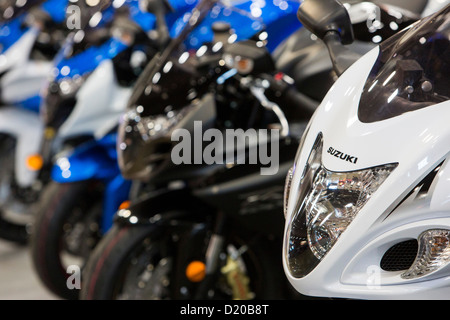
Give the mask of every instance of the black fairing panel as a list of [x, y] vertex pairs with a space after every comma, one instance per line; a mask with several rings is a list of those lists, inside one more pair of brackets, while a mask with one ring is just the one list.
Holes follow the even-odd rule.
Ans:
[[144, 196], [134, 200], [128, 209], [120, 210], [115, 218], [115, 222], [122, 224], [149, 224], [158, 223], [162, 224], [169, 223], [173, 224], [173, 221], [182, 220], [188, 222], [204, 221], [205, 214], [215, 212], [208, 205], [197, 198], [193, 197], [190, 191], [184, 188], [175, 190], [165, 189], [159, 189], [153, 192], [146, 193]]
[[[289, 143], [282, 141], [280, 145], [279, 171], [273, 175], [261, 175], [260, 170], [262, 166], [247, 164], [238, 165], [218, 171], [214, 175], [206, 177], [199, 183], [199, 187], [192, 191], [194, 195], [210, 205], [215, 207], [234, 219], [240, 224], [249, 230], [256, 232], [278, 235], [282, 234], [284, 224], [283, 209], [283, 197], [285, 177], [291, 165], [298, 146], [298, 141], [291, 140]], [[219, 203], [221, 207], [217, 207]]]

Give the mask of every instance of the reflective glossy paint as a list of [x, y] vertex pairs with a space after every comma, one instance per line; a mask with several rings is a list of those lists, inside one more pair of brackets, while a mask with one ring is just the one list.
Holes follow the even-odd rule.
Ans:
[[[285, 39], [296, 30], [301, 27], [301, 23], [297, 19], [296, 12], [299, 5], [299, 1], [261, 1], [253, 0], [251, 1], [238, 1], [232, 2], [234, 9], [218, 10], [212, 10], [199, 27], [189, 35], [185, 43], [189, 48], [198, 49], [203, 43], [211, 41], [213, 37], [213, 33], [210, 27], [214, 21], [223, 21], [229, 23], [234, 30], [237, 36], [235, 42], [252, 37], [256, 33], [264, 29], [268, 32], [268, 47], [271, 52]], [[181, 31], [191, 16], [190, 11], [181, 18], [175, 22], [171, 30], [171, 36], [176, 37]]]
[[72, 153], [66, 156], [58, 158], [55, 165], [52, 169], [52, 179], [59, 183], [71, 183], [80, 181], [97, 180], [102, 181], [105, 186], [103, 201], [102, 230], [104, 232], [108, 230], [112, 225], [113, 221], [113, 217], [119, 206], [123, 201], [127, 200], [131, 185], [131, 181], [124, 179], [121, 175], [117, 164], [116, 141], [116, 134], [109, 134], [99, 140], [93, 140], [85, 143], [74, 149]]
[[[379, 55], [379, 49], [375, 48], [347, 70], [333, 86], [312, 118], [304, 143], [297, 157], [290, 192], [285, 229], [286, 235], [299, 202], [300, 186], [306, 162], [311, 152], [313, 144], [319, 134], [323, 135], [322, 165], [328, 170], [336, 172], [350, 172], [392, 163], [399, 163], [362, 208], [335, 244], [311, 272], [302, 278], [291, 276], [287, 262], [288, 239], [284, 239], [283, 260], [286, 275], [293, 286], [301, 293], [314, 296], [368, 299], [439, 299], [448, 298], [450, 291], [450, 264], [446, 264], [439, 270], [414, 279], [402, 277], [402, 271], [386, 271], [380, 267], [382, 258], [389, 248], [406, 240], [419, 239], [422, 232], [432, 229], [450, 229], [448, 186], [450, 175], [448, 164], [450, 134], [446, 119], [450, 118], [449, 100], [434, 104], [427, 107], [371, 123], [364, 123], [358, 119], [358, 108], [365, 83]], [[326, 151], [331, 147], [359, 158], [357, 163], [342, 161]], [[422, 188], [420, 182], [434, 170], [438, 170], [426, 191], [420, 192]], [[448, 57], [448, 44], [446, 51], [442, 51], [443, 56]], [[444, 70], [448, 63], [448, 62], [437, 71]], [[446, 9], [447, 18], [450, 7]], [[441, 30], [448, 30], [448, 25]]]

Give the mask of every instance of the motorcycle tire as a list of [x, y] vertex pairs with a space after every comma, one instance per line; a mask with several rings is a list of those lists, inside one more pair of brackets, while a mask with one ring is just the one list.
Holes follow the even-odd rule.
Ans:
[[[30, 237], [31, 256], [35, 271], [45, 286], [53, 293], [64, 299], [78, 299], [79, 291], [75, 288], [70, 289], [67, 283], [71, 274], [68, 270], [68, 266], [64, 264], [63, 254], [69, 252], [79, 260], [85, 260], [101, 237], [98, 226], [100, 222], [102, 197], [94, 182], [86, 181], [82, 182], [59, 184], [53, 181], [46, 187], [36, 209], [36, 214]], [[69, 241], [75, 242], [74, 246], [81, 251], [73, 253], [76, 249], [69, 250]], [[80, 269], [80, 275], [84, 265], [83, 261], [73, 265]]]
[[[21, 223], [8, 219], [5, 215], [4, 211], [0, 206], [0, 238], [14, 243], [20, 245], [24, 245], [28, 244], [29, 234], [28, 230], [30, 226], [26, 223]], [[15, 140], [11, 137], [4, 134], [0, 134], [0, 173], [0, 182], [4, 178], [4, 174], [10, 175], [10, 178], [13, 178], [14, 167], [15, 163]]]
[[[175, 286], [171, 287], [172, 282], [178, 281], [184, 275], [175, 271], [177, 258], [175, 252], [180, 252], [180, 245], [189, 245], [189, 241], [179, 241], [173, 242], [174, 234], [169, 228], [152, 225], [133, 225], [123, 226], [115, 225], [100, 242], [91, 255], [83, 272], [80, 299], [87, 300], [102, 300], [125, 299], [135, 300], [160, 299], [195, 299], [195, 291], [180, 295], [184, 288]], [[257, 288], [252, 288], [255, 293], [254, 299], [286, 299], [286, 281], [280, 276], [283, 274], [281, 264], [270, 252], [267, 243], [262, 242], [246, 251], [251, 258], [245, 261], [249, 271], [250, 283], [255, 284]], [[134, 292], [124, 294], [125, 288], [131, 285], [135, 287]], [[145, 280], [153, 286], [149, 288], [142, 285]], [[230, 297], [219, 297], [207, 297], [213, 299], [226, 299]], [[140, 274], [140, 279], [133, 279], [133, 274]], [[200, 249], [199, 256], [204, 256], [204, 251]], [[213, 285], [217, 288], [218, 280]], [[136, 281], [128, 281], [129, 278]], [[247, 263], [252, 263], [251, 267]]]

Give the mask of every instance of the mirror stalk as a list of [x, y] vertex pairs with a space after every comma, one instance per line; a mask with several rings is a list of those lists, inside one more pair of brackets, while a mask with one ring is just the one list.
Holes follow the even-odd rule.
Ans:
[[341, 38], [338, 32], [330, 31], [324, 36], [323, 40], [326, 45], [332, 62], [333, 68], [338, 77], [349, 67], [357, 60], [362, 56], [350, 50], [346, 47], [341, 44]]

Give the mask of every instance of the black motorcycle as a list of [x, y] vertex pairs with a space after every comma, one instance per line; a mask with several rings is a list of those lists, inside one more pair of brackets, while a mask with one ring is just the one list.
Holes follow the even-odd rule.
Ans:
[[[144, 299], [220, 298], [224, 299], [285, 298], [288, 286], [282, 275], [281, 267], [272, 263], [278, 260], [282, 222], [280, 214], [283, 194], [283, 183], [288, 167], [287, 162], [293, 158], [306, 122], [314, 110], [305, 108], [298, 102], [295, 88], [289, 83], [291, 79], [275, 72], [274, 63], [261, 38], [228, 44], [228, 39], [234, 34], [227, 24], [214, 24], [215, 39], [195, 52], [184, 51], [182, 44], [186, 36], [201, 23], [205, 15], [212, 10], [223, 10], [222, 5], [204, 0], [197, 8], [197, 16], [160, 56], [151, 61], [137, 83], [127, 112], [120, 127], [118, 145], [120, 167], [125, 177], [144, 181], [138, 196], [129, 208], [120, 211], [115, 227], [101, 241], [89, 259], [83, 274], [81, 297], [87, 299]], [[201, 124], [201, 135], [214, 127], [216, 135], [235, 129], [252, 130], [273, 128], [280, 136], [267, 134], [264, 141], [247, 141], [234, 148], [229, 143], [215, 141], [216, 152], [213, 158], [223, 160], [210, 164], [202, 163], [194, 151], [190, 156], [180, 152], [186, 163], [181, 165], [173, 164], [171, 155], [177, 144], [171, 141], [171, 135], [178, 129], [194, 134]], [[274, 143], [280, 147], [279, 169], [272, 175], [260, 175], [261, 165], [248, 158], [263, 147], [270, 151]], [[298, 120], [300, 128], [294, 135], [294, 125], [288, 124], [286, 117]], [[192, 141], [185, 146], [193, 149], [199, 147]], [[208, 142], [202, 140], [203, 147], [207, 148]]]
[[[307, 122], [318, 104], [317, 100], [297, 90], [295, 80], [276, 71], [274, 58], [266, 50], [262, 37], [243, 42], [230, 44], [214, 42], [205, 45], [201, 54], [182, 50], [183, 36], [199, 25], [204, 12], [211, 8], [200, 6], [197, 20], [157, 58], [149, 64], [138, 82], [119, 131], [118, 151], [121, 170], [125, 177], [142, 181], [138, 196], [129, 208], [118, 212], [115, 226], [97, 246], [84, 271], [81, 299], [169, 299], [253, 299], [273, 299], [294, 297], [287, 282], [279, 275], [283, 268], [278, 264], [282, 239], [283, 183]], [[209, 145], [205, 141], [198, 143], [182, 141], [186, 146], [190, 145], [193, 154], [183, 156], [183, 165], [173, 164], [174, 150], [179, 150], [172, 138], [177, 129], [183, 129], [195, 136], [197, 122], [202, 124], [202, 135], [212, 128], [224, 133], [229, 129], [238, 130], [278, 128], [279, 134], [262, 141], [244, 143], [240, 147], [224, 145], [216, 159], [227, 159], [220, 163], [199, 163], [198, 156]], [[251, 161], [256, 149], [270, 150], [275, 143], [279, 148], [279, 169], [274, 175], [260, 175], [264, 165]], [[292, 61], [284, 64], [291, 67], [303, 59], [291, 54]], [[218, 40], [230, 32], [221, 24]], [[328, 86], [326, 82], [316, 79], [317, 89]], [[331, 65], [326, 71], [327, 76], [333, 72]]]

